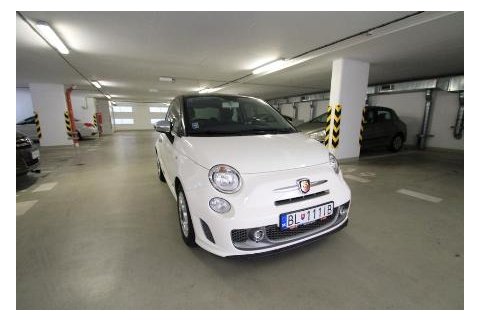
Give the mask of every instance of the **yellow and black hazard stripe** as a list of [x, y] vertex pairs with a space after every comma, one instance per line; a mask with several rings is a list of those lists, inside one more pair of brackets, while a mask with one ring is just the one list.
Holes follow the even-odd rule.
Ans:
[[40, 124], [39, 117], [37, 112], [34, 112], [35, 121], [36, 131], [38, 139], [41, 139], [42, 137], [41, 129]]
[[361, 146], [363, 141], [364, 127], [366, 123], [366, 118], [365, 120], [366, 112], [366, 108], [363, 108], [362, 115], [361, 125], [360, 132], [359, 141], [359, 143]]
[[329, 145], [330, 141], [330, 125], [331, 115], [332, 109], [330, 105], [328, 105], [327, 110], [327, 114], [329, 114], [329, 116], [327, 118], [327, 125], [325, 129], [325, 136], [324, 145], [327, 146]]
[[328, 105], [327, 112], [328, 115], [327, 118], [326, 137], [324, 143], [327, 147], [329, 144], [334, 148], [338, 147], [339, 142], [340, 131], [341, 109], [341, 105], [337, 105], [333, 108]]
[[93, 123], [96, 128], [97, 126], [97, 115], [95, 112], [93, 115]]
[[68, 110], [64, 112], [65, 123], [66, 127], [67, 135], [70, 137], [72, 137], [72, 130], [70, 118]]

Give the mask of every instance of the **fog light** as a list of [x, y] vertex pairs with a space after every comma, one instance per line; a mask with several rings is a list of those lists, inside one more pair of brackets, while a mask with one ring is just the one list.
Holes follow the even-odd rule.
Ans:
[[256, 229], [251, 229], [250, 232], [250, 237], [253, 241], [258, 242], [262, 241], [265, 237], [265, 229], [263, 228], [260, 228]]
[[214, 211], [222, 214], [227, 212], [231, 209], [231, 205], [230, 204], [227, 200], [220, 198], [215, 197], [210, 200], [209, 203], [210, 208]]
[[348, 213], [349, 209], [349, 202], [348, 202], [344, 204], [339, 207], [339, 214], [342, 216], [346, 215]]

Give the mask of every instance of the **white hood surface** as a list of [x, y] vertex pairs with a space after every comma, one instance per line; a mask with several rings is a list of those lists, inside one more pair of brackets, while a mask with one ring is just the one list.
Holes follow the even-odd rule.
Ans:
[[328, 150], [319, 142], [313, 139], [307, 137], [301, 133], [292, 133], [288, 134], [278, 134], [222, 137], [184, 137], [175, 142], [181, 144], [180, 149], [187, 149], [183, 153], [189, 155], [190, 159], [208, 170], [215, 165], [220, 164], [225, 164], [233, 167], [242, 174], [247, 174], [285, 170], [306, 167], [326, 163], [329, 161]]

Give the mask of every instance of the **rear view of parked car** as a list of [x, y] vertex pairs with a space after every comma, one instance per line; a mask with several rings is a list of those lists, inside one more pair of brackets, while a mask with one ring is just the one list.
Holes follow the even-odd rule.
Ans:
[[16, 175], [22, 175], [26, 174], [31, 171], [37, 170], [40, 164], [39, 160], [40, 156], [38, 146], [33, 143], [31, 139], [21, 132], [17, 131], [16, 136]]
[[79, 119], [75, 119], [75, 123], [76, 129], [78, 136], [79, 139], [92, 138], [96, 138], [98, 135], [98, 129], [93, 123], [87, 122], [83, 122]]
[[[395, 111], [389, 108], [377, 106], [366, 107], [365, 117], [365, 121], [362, 139], [362, 149], [366, 149], [376, 147], [385, 147], [394, 152], [401, 150], [406, 139], [407, 133], [406, 124], [400, 120]], [[296, 128], [312, 138], [322, 142], [324, 141], [326, 136], [325, 131], [327, 124], [327, 112], [306, 123], [299, 125]]]

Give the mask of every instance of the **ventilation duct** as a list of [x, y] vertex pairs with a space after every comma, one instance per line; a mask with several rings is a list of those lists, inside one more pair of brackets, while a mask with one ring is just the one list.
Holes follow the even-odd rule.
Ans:
[[464, 75], [460, 76], [456, 76], [439, 78], [430, 79], [426, 80], [420, 80], [403, 82], [377, 85], [368, 87], [367, 92], [368, 95], [375, 94], [380, 94], [395, 93], [417, 91], [433, 89], [438, 89], [451, 92], [463, 91], [464, 83]]
[[[399, 93], [404, 92], [419, 91], [431, 89], [438, 89], [451, 92], [458, 92], [464, 90], [464, 75], [459, 76], [454, 76], [421, 80], [393, 83], [375, 85], [367, 87], [367, 95], [378, 94]], [[320, 93], [315, 93], [269, 100], [268, 102], [273, 105], [277, 105], [291, 103], [327, 100], [329, 100], [330, 92], [324, 92]]]

